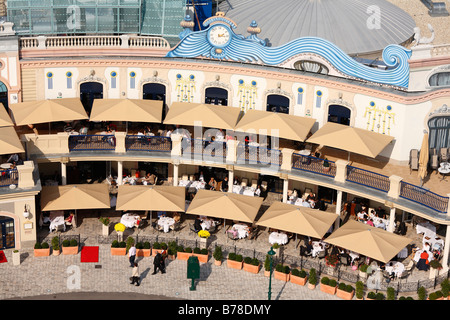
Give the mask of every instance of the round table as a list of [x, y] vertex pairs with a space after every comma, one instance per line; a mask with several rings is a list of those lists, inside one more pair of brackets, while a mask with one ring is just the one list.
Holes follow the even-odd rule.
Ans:
[[385, 269], [389, 274], [394, 273], [395, 277], [397, 277], [401, 276], [402, 272], [404, 271], [405, 267], [401, 262], [394, 262], [390, 261], [392, 262], [387, 263], [385, 267]]
[[248, 226], [244, 224], [234, 224], [231, 228], [237, 231], [237, 235], [239, 239], [240, 239], [244, 238], [248, 236]]
[[313, 249], [312, 250], [312, 256], [315, 257], [320, 253], [318, 252], [324, 251], [325, 249], [325, 243], [323, 242], [317, 241], [313, 241], [312, 244]]
[[159, 217], [157, 224], [163, 228], [163, 231], [167, 233], [169, 231], [170, 227], [170, 226], [174, 225], [175, 221], [173, 218], [169, 217], [161, 217], [160, 219]]
[[128, 228], [132, 228], [136, 226], [136, 223], [139, 218], [139, 215], [133, 214], [126, 214], [122, 215], [120, 222]]
[[438, 170], [443, 176], [444, 177], [440, 180], [445, 180], [445, 178], [446, 174], [450, 173], [450, 163], [446, 162], [442, 162], [444, 163], [440, 163], [440, 168], [439, 166]]
[[269, 236], [269, 242], [272, 244], [276, 243], [280, 245], [283, 245], [287, 243], [288, 242], [288, 238], [287, 234], [278, 232], [272, 232]]
[[0, 164], [0, 168], [5, 169], [10, 169], [11, 165], [11, 163], [2, 163], [4, 164]]

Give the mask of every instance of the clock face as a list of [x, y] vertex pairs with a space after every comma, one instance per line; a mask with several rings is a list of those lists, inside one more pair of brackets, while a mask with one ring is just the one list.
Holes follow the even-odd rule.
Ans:
[[216, 25], [218, 26], [213, 26], [208, 33], [209, 40], [214, 46], [219, 47], [223, 47], [227, 45], [231, 40], [231, 35], [229, 30], [227, 27], [220, 25]]

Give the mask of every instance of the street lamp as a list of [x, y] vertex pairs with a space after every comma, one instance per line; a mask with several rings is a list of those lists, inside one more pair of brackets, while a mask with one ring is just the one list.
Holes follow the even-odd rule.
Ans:
[[275, 250], [274, 252], [273, 247], [271, 247], [270, 252], [269, 250], [268, 254], [270, 258], [270, 270], [269, 283], [268, 300], [271, 300], [271, 281], [273, 269], [272, 271], [273, 260], [273, 256], [275, 255]]

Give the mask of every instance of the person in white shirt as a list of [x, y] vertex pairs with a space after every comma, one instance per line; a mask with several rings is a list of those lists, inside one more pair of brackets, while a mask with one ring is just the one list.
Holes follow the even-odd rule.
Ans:
[[134, 244], [133, 244], [129, 250], [129, 257], [130, 267], [134, 267], [135, 263], [136, 252], [136, 248]]

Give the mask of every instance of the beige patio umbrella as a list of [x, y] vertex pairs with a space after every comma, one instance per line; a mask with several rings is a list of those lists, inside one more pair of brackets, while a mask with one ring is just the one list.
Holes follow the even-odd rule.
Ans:
[[374, 227], [368, 225], [354, 220], [350, 220], [335, 231], [328, 237], [324, 240], [327, 243], [347, 249], [374, 259], [385, 263], [390, 261], [395, 256], [412, 241], [411, 239]]
[[256, 216], [263, 201], [263, 198], [224, 192], [200, 189], [195, 196], [188, 208], [186, 212], [190, 214], [201, 215], [212, 217], [221, 218], [228, 220], [234, 220], [244, 222], [253, 223]]
[[2, 103], [0, 103], [0, 127], [10, 126], [14, 126], [14, 124], [7, 111]]
[[192, 126], [200, 125], [203, 127], [230, 130], [234, 130], [240, 115], [240, 109], [235, 107], [215, 105], [205, 104], [176, 102], [171, 105], [167, 114], [164, 120], [164, 124]]
[[261, 226], [268, 227], [289, 232], [308, 236], [321, 239], [335, 222], [338, 216], [334, 213], [326, 212], [315, 209], [279, 202], [274, 202], [265, 212], [256, 224]]
[[315, 122], [315, 119], [311, 118], [279, 113], [269, 112], [250, 109], [245, 114], [240, 120], [236, 126], [236, 131], [243, 131], [247, 132], [250, 130], [256, 130], [256, 133], [260, 133], [260, 130], [267, 130], [267, 135], [291, 140], [304, 141]]
[[374, 158], [394, 139], [393, 137], [379, 133], [359, 128], [355, 128], [348, 126], [330, 122], [328, 122], [323, 126], [308, 139], [307, 142], [328, 146], [348, 151], [350, 156], [350, 152], [356, 153]]
[[21, 142], [14, 128], [15, 127], [1, 127], [0, 130], [0, 154], [4, 155], [5, 154], [10, 154], [21, 153], [25, 152], [25, 151]]
[[89, 209], [106, 209], [110, 208], [110, 204], [109, 189], [107, 184], [76, 184], [72, 185], [52, 186], [43, 186], [41, 193], [41, 211], [66, 210]]
[[79, 98], [65, 98], [61, 99], [51, 99], [47, 100], [33, 101], [11, 104], [10, 108], [12, 112], [14, 121], [18, 126], [23, 125], [55, 122], [62, 121], [70, 121], [88, 119], [86, 112]]
[[420, 177], [421, 185], [423, 184], [423, 179], [426, 177], [429, 157], [429, 152], [428, 133], [425, 133], [423, 139], [419, 157], [419, 165], [418, 176]]
[[120, 185], [118, 189], [116, 208], [116, 210], [137, 210], [148, 211], [146, 210], [155, 211], [168, 211], [185, 212], [185, 187], [169, 186], [159, 186], [137, 185]]
[[142, 122], [147, 122], [160, 123], [162, 119], [163, 101], [138, 99], [95, 99], [92, 108], [90, 116], [90, 121], [119, 121]]

